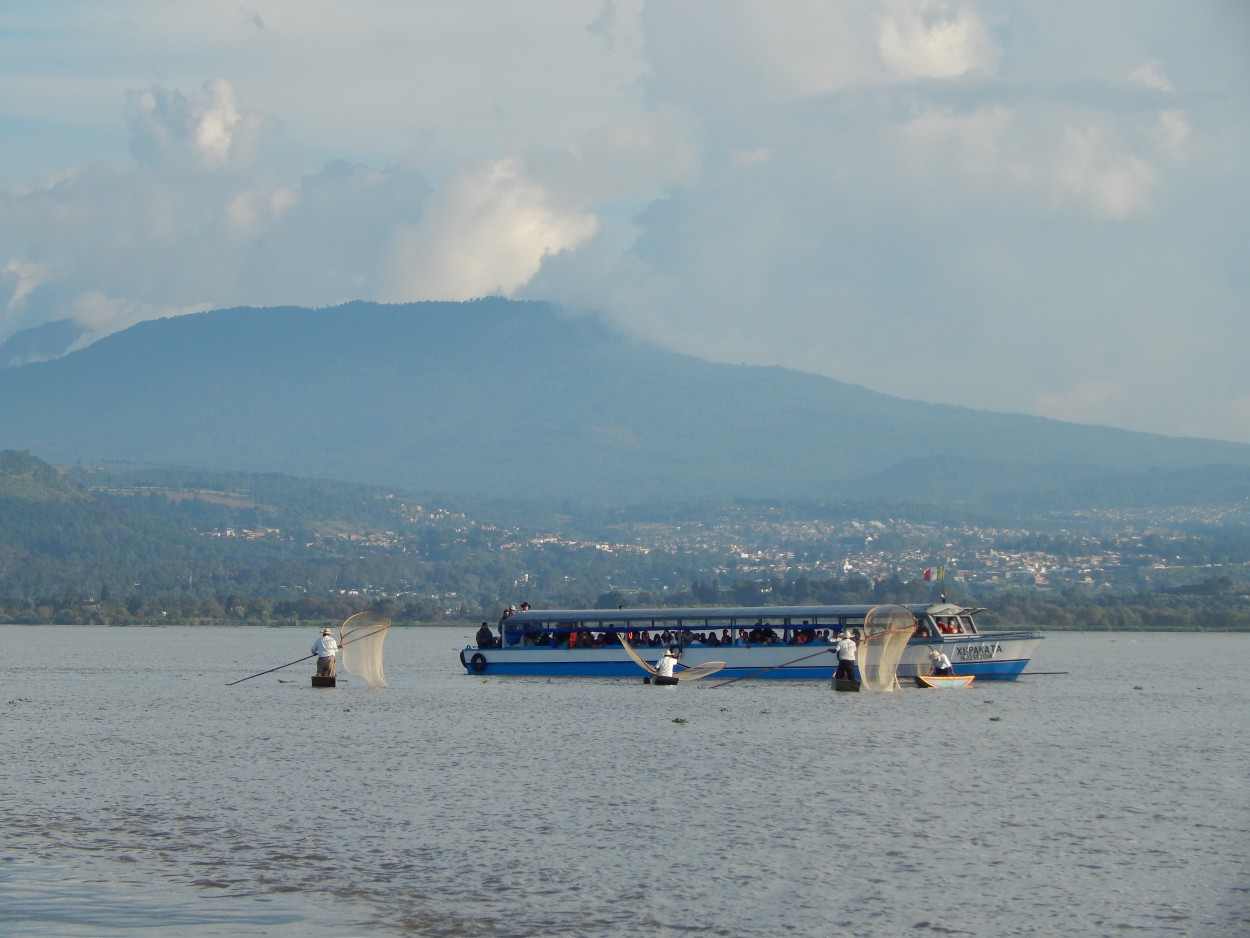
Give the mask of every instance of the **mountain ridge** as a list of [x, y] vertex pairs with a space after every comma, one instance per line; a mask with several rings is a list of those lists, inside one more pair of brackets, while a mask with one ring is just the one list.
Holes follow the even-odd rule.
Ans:
[[1178, 438], [895, 398], [837, 380], [774, 366], [716, 364], [621, 337], [597, 320], [569, 315], [548, 303], [490, 298], [466, 303], [379, 304], [356, 302], [326, 309], [239, 307], [140, 323], [59, 359], [0, 369], [0, 449], [29, 450], [50, 463], [126, 461], [313, 476], [426, 491], [602, 504], [698, 497], [782, 498], [901, 494], [925, 478], [925, 463], [946, 479], [945, 498], [977, 499], [988, 482], [1005, 499], [1028, 497], [1040, 476], [1056, 499], [1096, 478], [1171, 471], [1182, 494], [1187, 470], [1221, 465], [1250, 479], [1250, 444]]

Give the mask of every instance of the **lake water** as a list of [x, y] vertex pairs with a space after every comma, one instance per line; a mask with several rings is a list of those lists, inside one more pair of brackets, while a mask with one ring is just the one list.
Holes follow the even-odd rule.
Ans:
[[393, 629], [386, 642], [387, 689], [309, 687], [310, 661], [227, 688], [225, 683], [302, 656], [317, 634], [312, 629], [3, 627], [0, 634], [9, 664], [0, 701], [0, 832], [0, 934], [30, 936], [187, 935], [363, 936], [828, 935], [1240, 935], [1250, 931], [1250, 688], [1244, 678], [1250, 635], [1050, 634], [1031, 668], [1056, 673], [950, 691], [837, 694], [825, 682], [701, 682], [667, 689], [621, 679], [490, 678], [464, 675], [455, 655], [470, 629]]

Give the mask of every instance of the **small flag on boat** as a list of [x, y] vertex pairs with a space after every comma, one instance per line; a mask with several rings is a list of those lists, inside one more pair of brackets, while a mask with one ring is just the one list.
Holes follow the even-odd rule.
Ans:
[[940, 581], [944, 580], [945, 573], [945, 569], [944, 565], [940, 565], [936, 569], [931, 567], [925, 569], [923, 573], [923, 580], [926, 582], [935, 581]]
[[923, 572], [923, 581], [927, 582], [931, 581], [932, 577], [932, 568], [925, 568]]

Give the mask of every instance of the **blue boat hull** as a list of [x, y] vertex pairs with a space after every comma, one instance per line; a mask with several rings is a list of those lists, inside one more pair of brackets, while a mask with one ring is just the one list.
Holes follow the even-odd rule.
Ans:
[[[609, 645], [595, 648], [538, 647], [526, 646], [481, 649], [469, 646], [460, 652], [460, 662], [470, 674], [497, 676], [640, 678], [645, 674], [620, 648]], [[1036, 632], [974, 635], [911, 641], [896, 672], [901, 679], [930, 673], [929, 651], [938, 647], [950, 657], [958, 674], [973, 674], [979, 681], [1016, 679], [1024, 670], [1042, 636]], [[733, 645], [713, 646], [693, 645], [683, 648], [682, 665], [691, 666], [707, 661], [725, 661], [727, 666], [717, 674], [718, 680], [752, 677], [770, 680], [830, 680], [837, 665], [832, 646], [802, 645]], [[663, 649], [646, 647], [635, 649], [647, 662], [657, 661]]]

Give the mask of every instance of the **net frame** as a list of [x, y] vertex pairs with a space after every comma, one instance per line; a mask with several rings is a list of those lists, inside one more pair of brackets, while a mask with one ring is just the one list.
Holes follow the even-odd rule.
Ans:
[[[725, 661], [709, 661], [679, 670], [675, 669], [672, 676], [679, 681], [692, 681], [715, 674], [727, 666]], [[631, 659], [648, 673], [653, 676], [658, 673], [658, 669], [643, 659], [623, 635], [621, 644]]]
[[657, 675], [657, 669], [642, 658], [630, 644], [626, 638], [622, 636], [621, 645], [634, 662], [650, 675]]
[[708, 661], [674, 672], [674, 677], [683, 682], [694, 681], [717, 673], [726, 667], [726, 661]]
[[383, 669], [383, 644], [390, 625], [390, 618], [374, 612], [360, 612], [346, 619], [340, 627], [340, 647], [342, 668], [348, 673], [363, 680], [372, 688], [388, 688]]
[[898, 604], [881, 604], [870, 609], [865, 618], [859, 652], [859, 671], [862, 685], [869, 690], [891, 692], [898, 686], [897, 669], [907, 645], [915, 630], [915, 618], [906, 608]]

